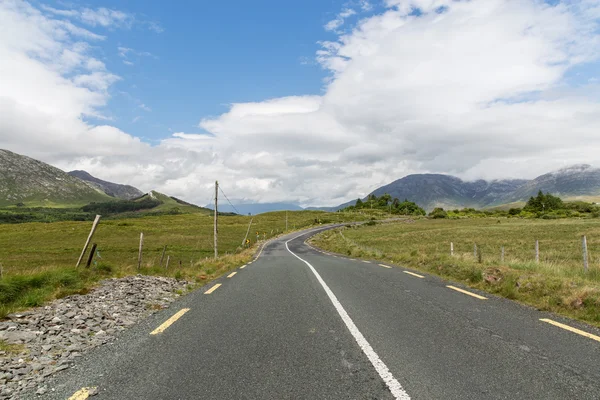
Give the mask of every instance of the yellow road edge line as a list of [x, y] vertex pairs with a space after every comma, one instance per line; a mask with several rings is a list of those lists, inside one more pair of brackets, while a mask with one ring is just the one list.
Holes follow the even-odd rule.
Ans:
[[240, 269], [244, 269], [247, 265], [244, 265], [240, 267]]
[[237, 274], [237, 272], [232, 272], [231, 274], [226, 277], [229, 278], [230, 278]]
[[84, 400], [88, 398], [91, 391], [96, 389], [96, 387], [84, 387], [73, 394], [68, 400]]
[[424, 276], [408, 271], [403, 271], [404, 273], [420, 278], [424, 278]]
[[391, 268], [393, 267], [383, 264], [379, 264], [379, 266], [390, 269]]
[[213, 292], [223, 284], [218, 283], [220, 284], [218, 284], [214, 285], [211, 289], [207, 290], [204, 294], [211, 294]]
[[482, 300], [486, 300], [487, 298], [476, 294], [459, 288], [454, 286], [448, 285], [447, 286], [447, 287], [454, 290], [462, 293], [476, 298]]
[[540, 321], [545, 322], [558, 327], [591, 339], [600, 342], [600, 337], [592, 334], [564, 324], [555, 321], [550, 319], [542, 318], [544, 319], [540, 319]]
[[159, 334], [163, 332], [176, 321], [187, 312], [191, 309], [188, 308], [184, 308], [179, 311], [150, 333], [151, 335], [155, 335]]

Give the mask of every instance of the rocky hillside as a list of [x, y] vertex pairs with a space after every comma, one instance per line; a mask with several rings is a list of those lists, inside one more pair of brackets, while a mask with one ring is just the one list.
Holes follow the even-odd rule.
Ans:
[[138, 189], [132, 186], [119, 184], [114, 183], [102, 180], [93, 176], [86, 171], [78, 170], [67, 173], [70, 175], [80, 179], [88, 183], [92, 186], [108, 195], [119, 199], [130, 200], [141, 197], [144, 193]]
[[[540, 176], [532, 180], [513, 179], [488, 181], [483, 180], [471, 181], [464, 181], [454, 176], [438, 174], [417, 174], [409, 175], [377, 189], [371, 193], [377, 196], [387, 193], [402, 200], [407, 199], [416, 203], [427, 210], [431, 210], [436, 207], [451, 208], [461, 208], [466, 207], [481, 208], [492, 207], [504, 204], [525, 201], [530, 197], [536, 195], [539, 190], [560, 196], [565, 199], [600, 196], [600, 169], [585, 165], [575, 165]], [[356, 199], [332, 209], [336, 210], [354, 204]]]
[[536, 195], [538, 191], [548, 192], [563, 198], [570, 198], [584, 196], [600, 196], [600, 169], [585, 164], [564, 168], [541, 176], [527, 182], [512, 193], [507, 199], [510, 201], [521, 201]]
[[98, 202], [111, 200], [111, 197], [98, 189], [92, 187], [81, 180], [66, 173], [59, 169], [40, 161], [5, 150], [0, 149], [0, 206], [7, 206], [21, 204], [32, 206], [83, 205], [94, 201]]

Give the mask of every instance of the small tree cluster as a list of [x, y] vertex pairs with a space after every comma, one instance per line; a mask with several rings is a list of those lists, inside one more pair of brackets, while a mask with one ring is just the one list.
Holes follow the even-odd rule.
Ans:
[[536, 197], [531, 197], [524, 208], [524, 210], [532, 212], [548, 212], [556, 210], [560, 210], [565, 208], [565, 204], [559, 197], [551, 195], [549, 192], [545, 194], [540, 190]]
[[406, 199], [402, 202], [396, 198], [392, 198], [390, 194], [385, 194], [379, 197], [371, 193], [364, 201], [358, 198], [354, 206], [347, 207], [342, 211], [348, 211], [364, 209], [377, 209], [386, 211], [395, 214], [402, 215], [421, 216], [426, 215], [425, 210], [417, 205], [417, 204]]

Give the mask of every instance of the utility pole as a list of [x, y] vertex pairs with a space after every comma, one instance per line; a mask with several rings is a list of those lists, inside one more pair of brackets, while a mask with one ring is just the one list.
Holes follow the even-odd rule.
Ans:
[[218, 229], [217, 225], [218, 221], [218, 181], [215, 181], [215, 197], [214, 218], [214, 256], [216, 260], [218, 257], [218, 250], [217, 246], [218, 242]]

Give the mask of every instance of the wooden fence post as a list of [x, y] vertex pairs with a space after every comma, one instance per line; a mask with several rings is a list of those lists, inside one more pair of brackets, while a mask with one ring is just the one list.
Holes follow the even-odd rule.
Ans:
[[454, 256], [454, 246], [452, 241], [450, 244], [450, 248], [451, 256]]
[[587, 239], [585, 235], [582, 238], [583, 258], [584, 266], [584, 270], [587, 274], [588, 270], [588, 256]]
[[167, 245], [165, 245], [163, 249], [163, 251], [161, 257], [159, 266], [162, 267], [163, 262], [165, 254], [167, 247]]
[[93, 236], [99, 222], [101, 215], [96, 215], [95, 219], [92, 226], [91, 230], [85, 243], [84, 247], [78, 260], [76, 265], [76, 269], [80, 265], [86, 251]]
[[170, 256], [167, 256], [167, 259], [165, 269], [168, 269], [169, 264], [170, 260]]
[[501, 262], [504, 263], [505, 257], [505, 248], [503, 245], [501, 248]]
[[539, 250], [539, 240], [536, 240], [535, 247], [535, 259], [536, 263], [539, 263], [540, 259]]
[[140, 233], [139, 251], [138, 258], [138, 271], [141, 267], [142, 259], [143, 241], [143, 233], [144, 232]]
[[92, 246], [92, 248], [86, 264], [86, 268], [89, 268], [93, 259], [97, 246], [97, 245], [95, 242]]

